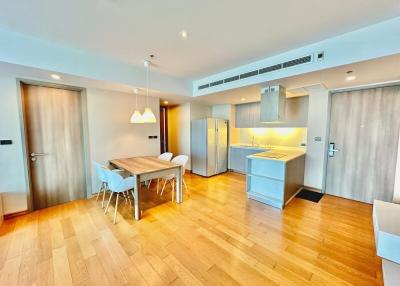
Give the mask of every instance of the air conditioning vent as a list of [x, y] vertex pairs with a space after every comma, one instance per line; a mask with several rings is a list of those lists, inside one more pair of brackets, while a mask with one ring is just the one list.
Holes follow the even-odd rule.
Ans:
[[207, 88], [211, 85], [209, 84], [205, 84], [198, 87], [199, 90]]
[[210, 83], [210, 87], [222, 84], [223, 82], [223, 80], [218, 80], [220, 81], [217, 81]]
[[[313, 60], [312, 54], [305, 56], [288, 61], [281, 63], [262, 68], [261, 69], [248, 72], [245, 73], [220, 80], [216, 81], [206, 84], [198, 86], [198, 90], [200, 90], [219, 85], [255, 76], [291, 67], [312, 62]], [[323, 54], [323, 51], [318, 54]]]
[[311, 55], [307, 56], [300, 58], [285, 62], [282, 64], [283, 68], [286, 68], [301, 64], [309, 62], [311, 62], [311, 60], [312, 58]]
[[231, 77], [224, 79], [224, 83], [226, 83], [238, 80], [239, 78], [239, 76], [235, 76]]
[[240, 79], [242, 79], [250, 77], [257, 75], [258, 75], [258, 70], [256, 70], [254, 71], [248, 72], [240, 75]]
[[276, 65], [271, 66], [264, 68], [263, 68], [259, 70], [259, 74], [261, 74], [270, 72], [281, 69], [282, 68], [282, 64], [278, 64]]

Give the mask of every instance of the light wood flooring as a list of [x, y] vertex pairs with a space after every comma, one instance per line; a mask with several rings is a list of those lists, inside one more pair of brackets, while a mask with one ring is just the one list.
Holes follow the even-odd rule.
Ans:
[[112, 210], [106, 217], [95, 199], [81, 200], [34, 212], [30, 214], [7, 220], [0, 229], [0, 285], [318, 285], [382, 285], [381, 263], [375, 252], [371, 216], [372, 206], [327, 195], [317, 204], [296, 198], [282, 211], [247, 199], [245, 192], [245, 176], [230, 173], [206, 179], [190, 174], [184, 176], [191, 191], [191, 197], [184, 196], [184, 204], [171, 203], [169, 190], [162, 200], [157, 199], [154, 187], [150, 191], [144, 190], [143, 219], [137, 222], [132, 219], [132, 207], [121, 203], [117, 225], [112, 225]]

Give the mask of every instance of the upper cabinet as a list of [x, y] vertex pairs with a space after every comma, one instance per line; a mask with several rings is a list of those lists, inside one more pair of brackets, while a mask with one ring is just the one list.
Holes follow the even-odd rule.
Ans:
[[287, 98], [286, 101], [285, 114], [284, 121], [278, 122], [262, 123], [260, 120], [260, 102], [255, 102], [235, 105], [235, 127], [238, 128], [270, 127], [307, 127], [308, 109], [308, 96], [304, 96], [298, 97]]

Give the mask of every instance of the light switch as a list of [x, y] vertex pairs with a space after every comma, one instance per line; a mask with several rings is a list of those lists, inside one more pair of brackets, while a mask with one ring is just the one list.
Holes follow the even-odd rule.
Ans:
[[12, 140], [6, 139], [8, 140], [0, 140], [0, 145], [11, 145], [12, 144]]

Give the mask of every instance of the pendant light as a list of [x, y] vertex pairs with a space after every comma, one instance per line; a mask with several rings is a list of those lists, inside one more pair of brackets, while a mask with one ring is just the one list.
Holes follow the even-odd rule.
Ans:
[[151, 63], [149, 60], [145, 60], [144, 62], [144, 66], [146, 69], [146, 107], [142, 116], [143, 122], [146, 123], [155, 123], [157, 122], [156, 118], [154, 114], [149, 106], [148, 102], [149, 84], [149, 71]]
[[130, 119], [130, 123], [144, 123], [143, 118], [139, 110], [138, 109], [138, 92], [139, 92], [137, 88], [135, 88], [134, 91], [134, 93], [136, 97], [136, 104], [135, 109]]

